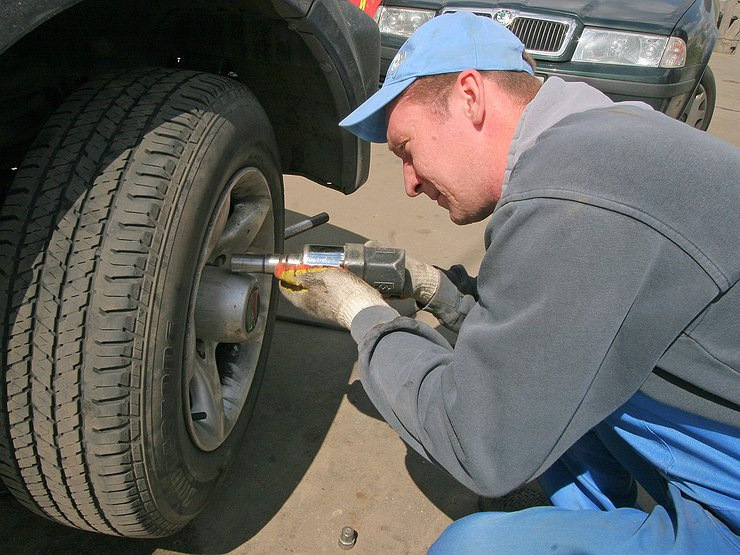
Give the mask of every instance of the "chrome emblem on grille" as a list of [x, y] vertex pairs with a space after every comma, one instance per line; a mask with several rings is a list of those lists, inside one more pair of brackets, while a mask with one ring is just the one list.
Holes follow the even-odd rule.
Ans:
[[497, 10], [493, 15], [493, 19], [499, 23], [505, 26], [509, 25], [513, 22], [514, 18], [514, 14], [509, 10], [505, 9]]

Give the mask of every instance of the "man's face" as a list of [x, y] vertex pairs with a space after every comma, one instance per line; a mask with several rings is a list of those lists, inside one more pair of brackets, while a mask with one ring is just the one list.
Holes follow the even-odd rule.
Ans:
[[403, 95], [389, 107], [387, 134], [389, 149], [402, 160], [404, 181], [407, 194], [412, 197], [424, 193], [448, 211], [452, 221], [459, 225], [480, 221], [492, 213], [500, 194], [500, 183], [496, 183], [495, 174], [496, 168], [492, 166], [485, 144], [481, 142], [481, 135], [460, 110], [451, 107], [449, 117], [436, 114], [427, 106]]

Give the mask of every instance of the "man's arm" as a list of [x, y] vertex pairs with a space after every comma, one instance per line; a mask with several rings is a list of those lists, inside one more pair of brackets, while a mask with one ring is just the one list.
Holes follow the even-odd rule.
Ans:
[[535, 477], [590, 428], [628, 399], [640, 386], [670, 342], [716, 294], [716, 287], [701, 269], [679, 248], [649, 227], [621, 214], [576, 202], [551, 199], [538, 199], [509, 204], [495, 213], [490, 224], [491, 242], [478, 278], [479, 300], [467, 315], [454, 349], [433, 328], [412, 319], [395, 317], [387, 307], [371, 307], [360, 312], [352, 323], [352, 332], [359, 345], [362, 379], [369, 396], [384, 417], [413, 449], [442, 466], [466, 486], [485, 495], [499, 496]]

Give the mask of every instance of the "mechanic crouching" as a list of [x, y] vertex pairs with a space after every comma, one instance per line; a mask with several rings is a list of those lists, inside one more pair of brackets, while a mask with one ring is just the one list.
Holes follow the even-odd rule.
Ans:
[[[435, 17], [412, 35], [391, 64], [383, 87], [340, 124], [369, 142], [385, 142], [402, 161], [407, 195], [429, 195], [460, 225], [491, 217], [485, 232], [486, 253], [476, 280], [458, 266], [446, 271], [410, 259], [407, 268], [417, 303], [459, 334], [454, 348], [433, 328], [395, 312], [372, 287], [343, 269], [281, 272], [286, 298], [309, 313], [348, 327], [359, 347], [362, 380], [367, 393], [389, 424], [419, 453], [483, 496], [500, 497], [536, 478], [553, 504], [510, 513], [480, 512], [453, 523], [431, 547], [429, 553], [719, 553], [740, 551], [740, 163], [739, 149], [635, 102], [615, 103], [590, 86], [551, 78], [541, 85], [518, 39], [500, 24], [465, 12]], [[637, 482], [658, 503], [650, 513], [637, 505]]]

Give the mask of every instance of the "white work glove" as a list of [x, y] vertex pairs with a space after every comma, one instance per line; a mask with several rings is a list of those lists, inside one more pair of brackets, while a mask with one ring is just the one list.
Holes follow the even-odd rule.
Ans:
[[[404, 295], [417, 300], [417, 307], [431, 313], [447, 328], [454, 332], [458, 332], [465, 318], [477, 301], [477, 279], [469, 277], [463, 266], [457, 265], [452, 267], [448, 270], [441, 270], [436, 267], [418, 261], [412, 258], [406, 257], [406, 277], [404, 285]], [[384, 247], [378, 241], [368, 241], [365, 246], [378, 247]]]
[[413, 298], [421, 305], [427, 305], [438, 291], [441, 277], [441, 271], [437, 268], [431, 265], [420, 262], [407, 256], [405, 260], [406, 270], [406, 281], [404, 285], [404, 292], [409, 296]]
[[286, 299], [299, 309], [314, 317], [335, 322], [348, 330], [354, 318], [360, 311], [371, 306], [387, 306], [380, 293], [354, 274], [344, 269], [332, 267], [310, 267], [303, 265], [295, 265], [279, 264], [275, 271], [275, 275], [280, 281], [280, 288]]
[[[435, 267], [425, 263], [420, 262], [407, 256], [405, 259], [405, 265], [406, 273], [403, 293], [405, 297], [414, 299], [422, 305], [428, 304], [434, 296], [438, 290], [441, 277], [441, 271]], [[387, 246], [378, 241], [371, 240], [366, 242], [364, 246], [380, 248]]]

